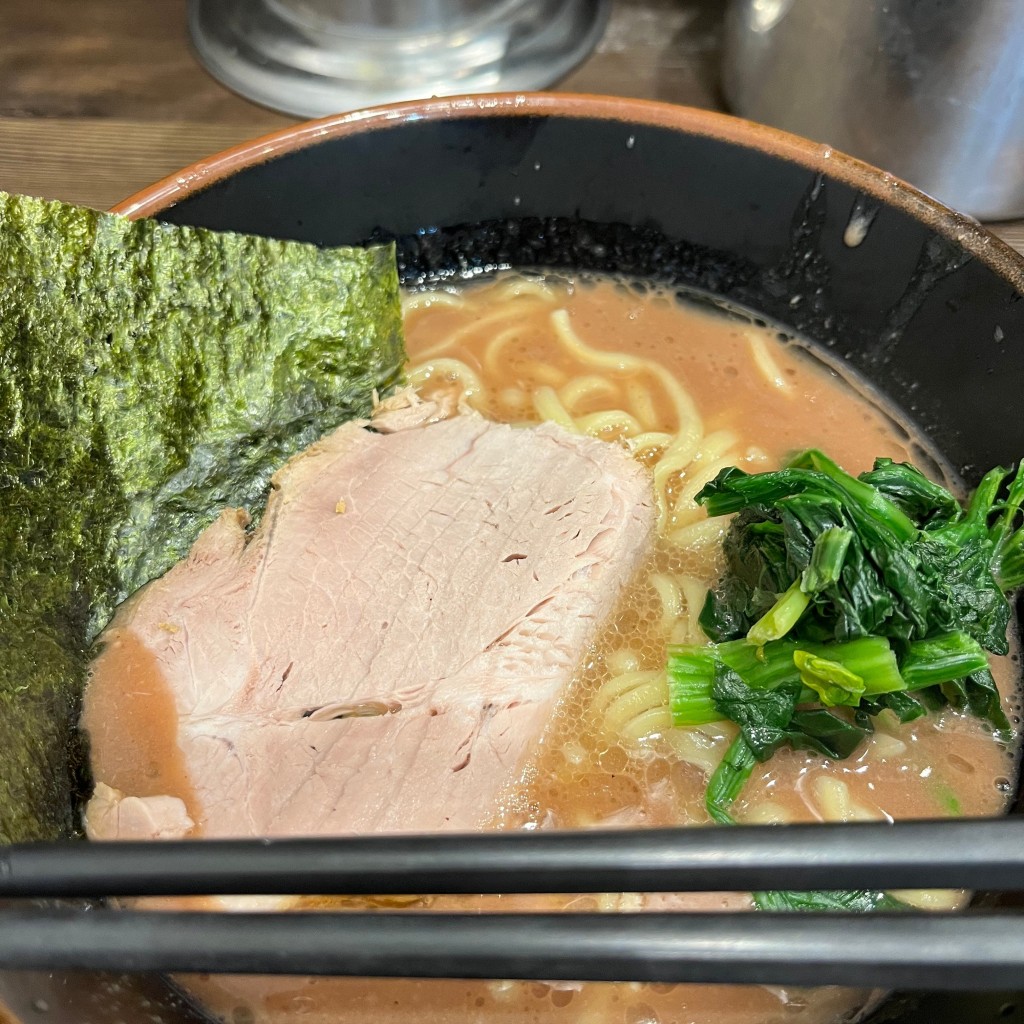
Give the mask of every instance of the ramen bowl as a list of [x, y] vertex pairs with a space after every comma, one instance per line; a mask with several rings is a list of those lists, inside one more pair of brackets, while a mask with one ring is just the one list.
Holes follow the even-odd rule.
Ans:
[[[748, 311], [779, 329], [807, 339], [832, 363], [840, 363], [916, 426], [969, 485], [990, 465], [1014, 463], [1024, 451], [1024, 422], [1019, 414], [1020, 384], [1024, 379], [1024, 260], [972, 220], [948, 210], [890, 175], [812, 142], [723, 115], [649, 102], [537, 93], [434, 100], [349, 114], [299, 126], [200, 162], [124, 201], [116, 210], [125, 215], [332, 245], [395, 240], [401, 278], [409, 287], [436, 279], [472, 280], [505, 267], [604, 272], [642, 279]], [[44, 1010], [55, 1024], [195, 1020], [197, 1012], [160, 980], [72, 975], [11, 974], [0, 978], [0, 998], [26, 1019]], [[1020, 1020], [1014, 1001], [1005, 995], [924, 1000], [902, 1008], [906, 1021]]]

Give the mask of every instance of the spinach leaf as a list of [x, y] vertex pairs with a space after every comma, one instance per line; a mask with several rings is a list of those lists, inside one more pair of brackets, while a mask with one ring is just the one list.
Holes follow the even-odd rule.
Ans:
[[720, 824], [736, 824], [728, 809], [736, 799], [750, 775], [756, 763], [755, 755], [742, 734], [733, 741], [709, 781], [705, 796], [705, 805], [711, 819]]
[[[966, 509], [946, 490], [911, 466], [879, 458], [872, 471], [853, 478], [819, 450], [798, 455], [781, 471], [750, 475], [734, 467], [725, 469], [696, 496], [712, 515], [735, 514], [723, 546], [727, 569], [717, 589], [708, 596], [698, 621], [713, 644], [703, 647], [669, 647], [667, 666], [671, 709], [676, 725], [708, 723], [715, 714], [738, 725], [741, 732], [709, 783], [705, 806], [714, 821], [733, 822], [730, 806], [759, 761], [766, 761], [783, 745], [835, 759], [848, 758], [873, 729], [872, 717], [889, 708], [904, 723], [948, 705], [986, 720], [997, 737], [1008, 742], [1012, 734], [988, 664], [988, 653], [1005, 654], [1010, 608], [1006, 592], [1024, 584], [1024, 464], [1010, 481], [1004, 498], [999, 496], [1011, 474], [998, 468], [986, 474]], [[754, 895], [759, 906], [775, 909], [894, 909], [903, 905], [884, 893], [762, 893]]]
[[795, 710], [786, 733], [787, 742], [795, 749], [803, 749], [818, 753], [831, 759], [846, 759], [858, 748], [869, 732], [865, 727], [823, 709]]
[[887, 458], [875, 459], [873, 470], [860, 475], [860, 480], [871, 485], [898, 507], [922, 529], [927, 529], [958, 521], [963, 514], [960, 504], [946, 489], [930, 480], [915, 467], [907, 463], [897, 463]]
[[[1003, 501], [997, 496], [1009, 473], [999, 468], [986, 475], [966, 510], [946, 491], [911, 466], [881, 459], [859, 479], [849, 475], [822, 453], [813, 449], [798, 456], [781, 471], [750, 475], [733, 468], [724, 470], [697, 495], [711, 514], [737, 513], [724, 542], [727, 568], [720, 587], [706, 602], [700, 621], [712, 640], [719, 643], [744, 636], [757, 647], [784, 637], [799, 644], [839, 644], [866, 637], [886, 637], [908, 670], [905, 686], [880, 685], [877, 675], [863, 676], [864, 687], [843, 665], [830, 667], [816, 655], [800, 655], [803, 679], [825, 705], [848, 704], [870, 715], [889, 705], [903, 718], [939, 701], [983, 716], [999, 734], [1007, 725], [996, 693], [978, 673], [984, 669], [982, 650], [1005, 654], [1010, 608], [1004, 592], [1024, 582], [1024, 529], [1019, 523], [1024, 495], [1024, 470], [1018, 470]], [[961, 672], [953, 679], [933, 649], [923, 661], [943, 682], [920, 675], [915, 645], [954, 635], [976, 643], [972, 651], [958, 639]], [[878, 700], [879, 694], [926, 687], [934, 691], [930, 697]]]
[[739, 725], [744, 739], [757, 760], [766, 761], [787, 739], [786, 729], [792, 719], [802, 688], [798, 680], [791, 683], [784, 683], [773, 689], [756, 689], [750, 686], [734, 671], [721, 664], [717, 670], [713, 691], [714, 705], [722, 719], [728, 719]]
[[766, 891], [753, 893], [754, 904], [761, 911], [801, 911], [850, 912], [859, 913], [885, 911], [909, 911], [912, 907], [888, 893], [876, 890], [850, 890], [846, 891]]

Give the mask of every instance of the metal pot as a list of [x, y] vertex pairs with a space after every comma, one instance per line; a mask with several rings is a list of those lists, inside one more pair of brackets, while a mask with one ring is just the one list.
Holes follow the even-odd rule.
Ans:
[[743, 116], [823, 141], [890, 171], [954, 207], [986, 220], [1024, 215], [1024, 4], [1017, 0], [732, 0], [726, 30], [724, 89], [732, 108]]
[[190, 0], [190, 30], [197, 53], [207, 69], [227, 86], [258, 103], [300, 116], [323, 115], [367, 105], [432, 96], [499, 89], [530, 90], [549, 86], [587, 56], [604, 33], [611, 0], [300, 0]]

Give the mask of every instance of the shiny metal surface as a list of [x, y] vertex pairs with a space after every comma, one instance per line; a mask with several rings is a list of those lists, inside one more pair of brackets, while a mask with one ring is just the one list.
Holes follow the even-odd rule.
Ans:
[[510, 8], [522, 6], [517, 0], [499, 0], [498, 4], [490, 0], [389, 0], [266, 0], [267, 6], [273, 9], [282, 17], [299, 25], [318, 24], [328, 30], [343, 31], [361, 27], [368, 30], [433, 31], [440, 25], [456, 30], [483, 14], [498, 8], [498, 13], [508, 16]]
[[727, 22], [723, 84], [728, 101], [735, 113], [824, 142], [894, 173], [951, 206], [984, 219], [1024, 215], [1024, 0], [732, 0]]
[[190, 0], [190, 30], [197, 53], [209, 71], [229, 87], [260, 104], [301, 116], [321, 116], [360, 107], [404, 100], [482, 91], [539, 89], [551, 84], [582, 60], [601, 39], [611, 0]]

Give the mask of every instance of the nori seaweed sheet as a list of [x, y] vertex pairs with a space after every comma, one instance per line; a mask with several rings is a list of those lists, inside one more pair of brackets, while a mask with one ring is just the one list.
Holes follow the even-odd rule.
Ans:
[[372, 389], [384, 391], [399, 381], [405, 357], [394, 248], [335, 249], [123, 218], [58, 203], [0, 194], [0, 842], [60, 837], [75, 832], [74, 792], [80, 764], [76, 726], [90, 645], [118, 602], [183, 556], [202, 528], [227, 504], [260, 510], [272, 472], [289, 456], [341, 421], [369, 414]]

